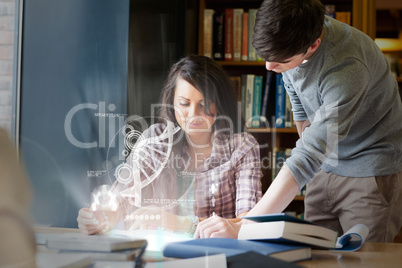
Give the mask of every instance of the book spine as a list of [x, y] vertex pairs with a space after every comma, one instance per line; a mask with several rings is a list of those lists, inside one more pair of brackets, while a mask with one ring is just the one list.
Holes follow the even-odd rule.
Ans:
[[241, 106], [242, 116], [246, 119], [245, 109], [246, 105], [246, 100], [247, 76], [246, 74], [242, 74], [241, 77]]
[[225, 10], [225, 24], [224, 26], [225, 30], [225, 34], [224, 43], [225, 41], [224, 59], [227, 61], [232, 61], [233, 59], [233, 9], [229, 8]]
[[215, 60], [224, 60], [224, 13], [216, 13], [214, 14], [213, 27], [213, 56]]
[[233, 12], [233, 60], [235, 61], [239, 61], [241, 60], [242, 46], [242, 21], [243, 9], [234, 9]]
[[271, 85], [272, 81], [273, 73], [274, 72], [268, 71], [267, 72], [265, 83], [264, 91], [262, 99], [261, 110], [260, 115], [261, 113], [261, 127], [268, 127], [270, 124], [269, 120], [270, 120], [269, 116], [268, 115], [268, 103], [270, 92]]
[[213, 18], [214, 10], [210, 9], [205, 9], [204, 12], [204, 38], [203, 42], [204, 46], [204, 56], [206, 56], [212, 58], [212, 47], [213, 39], [212, 41], [213, 33]]
[[285, 101], [286, 99], [285, 106], [285, 128], [291, 128], [292, 126], [292, 124], [293, 116], [291, 103], [289, 95], [286, 93], [286, 89], [285, 92]]
[[253, 106], [252, 108], [253, 103], [254, 85], [254, 81], [255, 75], [253, 74], [247, 74], [246, 91], [246, 98], [245, 115], [245, 119], [249, 127], [251, 125]]
[[285, 96], [285, 92], [282, 78], [282, 74], [276, 74], [276, 111], [275, 113], [276, 125], [274, 125], [278, 128], [284, 128], [285, 126], [285, 101], [286, 103]]
[[231, 76], [230, 79], [233, 85], [234, 91], [235, 92], [237, 101], [241, 101], [241, 77], [239, 76]]
[[248, 14], [249, 12], [249, 22], [248, 41], [248, 60], [251, 61], [256, 61], [257, 59], [257, 57], [255, 49], [252, 44], [253, 36], [254, 32], [255, 16], [256, 18], [257, 9], [249, 9]]
[[324, 7], [325, 15], [329, 16], [333, 18], [335, 18], [335, 5], [326, 4], [328, 5], [324, 5]]
[[260, 127], [261, 98], [262, 94], [262, 76], [255, 76], [254, 82], [254, 86], [253, 105], [253, 112], [252, 127]]
[[347, 12], [335, 12], [335, 19], [344, 23], [347, 23], [345, 24], [351, 25], [351, 12], [345, 11]]
[[247, 61], [248, 59], [248, 29], [249, 13], [244, 11], [242, 19], [242, 49], [241, 60], [243, 61]]

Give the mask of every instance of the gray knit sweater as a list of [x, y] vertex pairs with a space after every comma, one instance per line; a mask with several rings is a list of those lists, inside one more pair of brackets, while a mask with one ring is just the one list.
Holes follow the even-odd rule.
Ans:
[[283, 73], [283, 77], [286, 89], [292, 103], [295, 121], [309, 120], [311, 124], [302, 134], [286, 163], [300, 187], [309, 181], [320, 168], [324, 171], [348, 177], [365, 177], [387, 175], [396, 173], [402, 170], [402, 106], [398, 90], [398, 85], [391, 73], [386, 59], [375, 43], [368, 36], [354, 28], [326, 16], [324, 26], [324, 33], [321, 44], [311, 59], [306, 63]]

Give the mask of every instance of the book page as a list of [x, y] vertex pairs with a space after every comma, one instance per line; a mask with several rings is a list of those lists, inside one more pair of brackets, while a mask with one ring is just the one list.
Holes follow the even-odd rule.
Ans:
[[336, 245], [334, 250], [345, 251], [355, 251], [359, 249], [360, 249], [368, 235], [369, 231], [368, 227], [366, 225], [362, 224], [357, 224], [347, 231], [347, 232], [337, 239]]

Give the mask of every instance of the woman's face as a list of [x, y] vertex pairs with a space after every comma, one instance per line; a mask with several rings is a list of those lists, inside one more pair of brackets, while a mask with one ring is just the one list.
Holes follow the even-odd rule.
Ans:
[[204, 108], [205, 102], [202, 93], [185, 80], [181, 78], [178, 78], [176, 84], [175, 92], [174, 96], [175, 116], [176, 119], [181, 128], [191, 137], [195, 137], [198, 135], [211, 135], [212, 131], [212, 127], [214, 123], [217, 112], [216, 106], [214, 103], [210, 103], [210, 110], [214, 116], [210, 116], [204, 113]]

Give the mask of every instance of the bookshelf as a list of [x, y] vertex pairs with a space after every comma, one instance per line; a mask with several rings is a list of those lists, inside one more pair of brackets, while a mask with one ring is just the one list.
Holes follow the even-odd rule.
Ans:
[[[262, 184], [263, 192], [265, 192], [272, 181], [272, 158], [273, 148], [291, 148], [295, 147], [296, 142], [299, 137], [296, 128], [248, 128], [248, 131], [257, 139], [261, 146], [261, 158], [267, 158], [268, 163], [262, 164], [262, 171], [264, 175], [262, 179]], [[324, 5], [335, 5], [337, 11], [346, 12], [350, 12], [351, 25], [366, 33], [374, 39], [375, 35], [375, 9], [373, 0], [322, 0]], [[216, 13], [224, 13], [227, 8], [237, 9], [240, 8], [245, 12], [249, 13], [250, 9], [258, 9], [263, 0], [199, 0], [199, 31], [198, 54], [204, 55], [204, 45], [209, 43], [204, 43], [204, 25], [211, 28], [210, 23], [205, 24], [204, 19], [204, 11], [208, 9], [212, 10]], [[226, 71], [231, 76], [240, 76], [244, 74], [253, 74], [265, 77], [267, 73], [265, 66], [265, 62], [261, 60], [226, 60], [222, 59], [215, 59]], [[304, 211], [304, 196], [297, 196], [287, 209], [301, 213]], [[206, 50], [211, 49], [209, 46]]]

